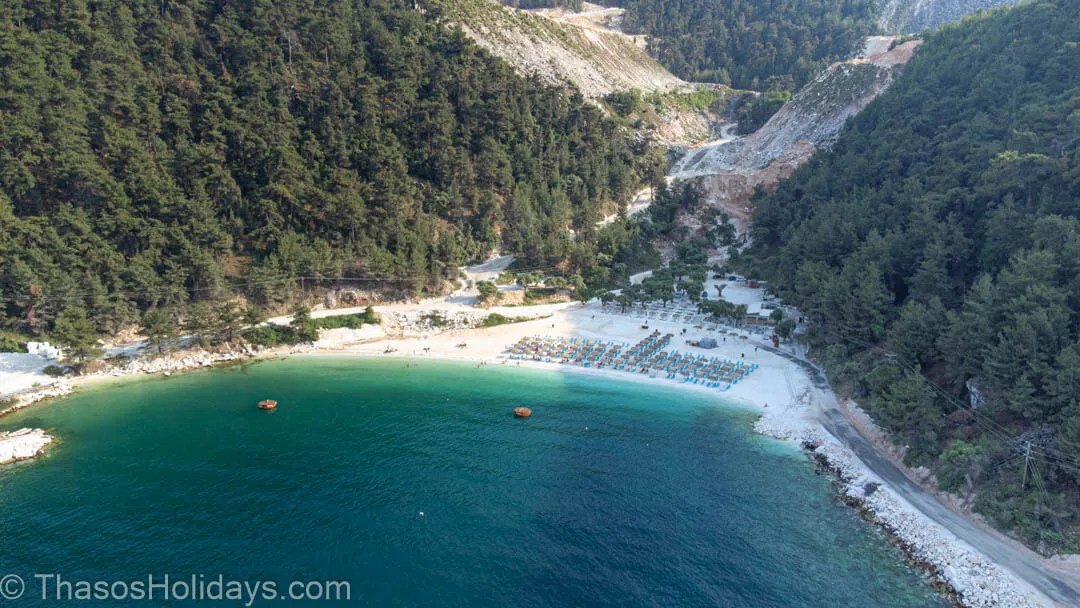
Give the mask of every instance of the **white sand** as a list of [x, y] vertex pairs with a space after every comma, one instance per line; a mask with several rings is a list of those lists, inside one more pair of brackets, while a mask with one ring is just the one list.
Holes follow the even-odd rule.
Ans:
[[[538, 367], [579, 373], [600, 374], [620, 379], [647, 382], [662, 386], [675, 386], [762, 409], [793, 403], [809, 384], [809, 380], [801, 370], [780, 357], [762, 350], [755, 352], [755, 343], [764, 343], [761, 338], [742, 340], [731, 334], [722, 342], [723, 334], [694, 329], [684, 324], [650, 319], [648, 330], [640, 328], [644, 320], [616, 314], [605, 314], [597, 303], [587, 305], [567, 304], [525, 307], [495, 308], [490, 310], [509, 316], [552, 315], [537, 320], [483, 329], [455, 330], [423, 338], [387, 338], [359, 343], [320, 341], [318, 351], [328, 353], [347, 353], [383, 356], [388, 349], [397, 349], [393, 356], [424, 357], [476, 361], [485, 361], [489, 364]], [[676, 334], [667, 350], [737, 359], [744, 355], [743, 361], [759, 364], [759, 368], [728, 391], [706, 388], [699, 385], [685, 385], [680, 382], [619, 371], [528, 361], [506, 361], [504, 351], [522, 337], [538, 335], [599, 339], [634, 344], [654, 330]], [[716, 337], [719, 343], [716, 349], [703, 349], [686, 345], [684, 340], [701, 338], [707, 335]], [[375, 308], [380, 313], [414, 310], [418, 305], [396, 305]], [[789, 410], [792, 416], [802, 416], [810, 410], [806, 407]], [[687, 335], [681, 335], [682, 328], [687, 328]]]
[[35, 384], [44, 385], [53, 383], [54, 379], [41, 373], [43, 369], [53, 363], [39, 356], [22, 353], [0, 353], [0, 397], [32, 388]]

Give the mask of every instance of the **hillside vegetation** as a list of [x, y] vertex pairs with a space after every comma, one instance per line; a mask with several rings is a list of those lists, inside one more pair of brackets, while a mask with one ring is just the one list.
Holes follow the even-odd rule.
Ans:
[[601, 249], [595, 223], [604, 202], [627, 200], [645, 176], [660, 176], [657, 158], [631, 142], [629, 132], [579, 97], [523, 78], [446, 25], [436, 4], [420, 10], [404, 0], [302, 0], [165, 3], [68, 0], [50, 3], [4, 0], [0, 16], [0, 327], [47, 333], [57, 321], [91, 319], [97, 331], [113, 331], [136, 320], [143, 310], [160, 307], [178, 313], [191, 301], [241, 296], [267, 306], [290, 296], [298, 278], [361, 277], [411, 293], [440, 286], [462, 263], [483, 258], [498, 244], [533, 267], [570, 260], [566, 270], [607, 279], [597, 257], [610, 264], [633, 235], [621, 223], [606, 228]]
[[930, 35], [892, 87], [851, 121], [831, 151], [818, 154], [772, 195], [760, 198], [754, 220], [755, 253], [739, 264], [766, 275], [814, 320], [810, 341], [838, 387], [852, 392], [905, 447], [908, 463], [932, 467], [945, 490], [978, 493], [974, 508], [1044, 547], [1080, 548], [1080, 298], [1080, 54], [1080, 16], [1071, 0], [1048, 0], [968, 19]]
[[977, 11], [1015, 4], [1021, 0], [881, 0], [878, 21], [884, 31], [894, 33], [915, 33], [928, 29], [935, 29], [946, 23], [952, 22]]

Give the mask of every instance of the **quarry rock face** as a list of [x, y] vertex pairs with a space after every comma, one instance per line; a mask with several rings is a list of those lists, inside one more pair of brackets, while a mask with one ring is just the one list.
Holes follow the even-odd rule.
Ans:
[[614, 92], [636, 89], [646, 93], [678, 90], [691, 86], [672, 74], [647, 54], [641, 40], [605, 26], [615, 12], [621, 15], [622, 9], [606, 9], [597, 21], [591, 21], [581, 15], [548, 15], [499, 6], [486, 0], [460, 0], [450, 18], [481, 46], [510, 63], [521, 72], [549, 84], [558, 86], [572, 84], [587, 98], [599, 98]]
[[901, 66], [912, 56], [921, 41], [909, 41], [890, 50], [875, 53], [863, 58], [835, 64], [804, 87], [759, 130], [745, 137], [725, 139], [689, 151], [673, 163], [671, 175], [674, 179], [694, 179], [702, 185], [708, 204], [723, 209], [744, 233], [753, 212], [750, 199], [758, 186], [770, 192], [781, 180], [789, 176], [819, 149], [829, 147], [835, 142], [847, 120], [858, 113], [891, 85]]

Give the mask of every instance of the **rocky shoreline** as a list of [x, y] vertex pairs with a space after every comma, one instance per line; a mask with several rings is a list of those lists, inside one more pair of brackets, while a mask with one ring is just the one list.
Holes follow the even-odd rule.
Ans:
[[926, 570], [935, 584], [945, 588], [947, 598], [966, 608], [984, 608], [1007, 606], [1018, 608], [1040, 606], [1015, 581], [1013, 575], [971, 548], [895, 494], [890, 487], [872, 473], [844, 446], [816, 423], [787, 420], [766, 413], [755, 424], [755, 431], [774, 438], [794, 441], [802, 447], [809, 457], [837, 477], [842, 499], [859, 511], [899, 545], [910, 562]]
[[[178, 372], [209, 367], [223, 363], [233, 362], [272, 355], [280, 350], [281, 354], [303, 350], [303, 346], [290, 349], [254, 349], [245, 347], [244, 352], [234, 352], [216, 353], [203, 350], [187, 350], [155, 358], [136, 358], [124, 364], [78, 376], [72, 380], [77, 384], [112, 377], [121, 377], [139, 374], [162, 374], [167, 376]], [[44, 400], [52, 398], [66, 397], [73, 392], [72, 383], [67, 380], [60, 380], [55, 383], [39, 387], [13, 396], [5, 407], [0, 410], [0, 416], [19, 410]]]
[[15, 462], [30, 459], [43, 454], [47, 446], [55, 439], [40, 428], [24, 428], [13, 432], [0, 432], [0, 466]]
[[27, 407], [45, 399], [56, 397], [63, 397], [71, 394], [72, 389], [71, 385], [63, 381], [57, 381], [57, 382], [20, 393], [12, 397], [7, 401], [1, 402], [0, 408], [0, 417], [10, 413]]
[[[308, 349], [300, 347], [272, 349], [266, 348], [251, 348], [244, 346], [244, 352], [215, 353], [204, 350], [187, 350], [155, 358], [136, 358], [124, 364], [76, 377], [74, 381], [78, 383], [113, 377], [121, 377], [139, 374], [161, 374], [168, 376], [174, 373], [213, 366], [219, 364], [300, 351]], [[0, 433], [0, 465], [33, 458], [42, 454], [54, 438], [40, 429], [21, 429], [12, 433]], [[67, 380], [59, 380], [54, 383], [34, 388], [12, 396], [6, 401], [0, 401], [0, 417], [48, 399], [66, 397], [73, 393], [72, 383]]]

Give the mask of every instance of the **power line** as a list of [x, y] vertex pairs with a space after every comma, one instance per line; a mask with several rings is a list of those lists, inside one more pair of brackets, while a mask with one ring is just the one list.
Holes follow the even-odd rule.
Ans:
[[[974, 423], [987, 433], [1006, 443], [1016, 443], [1020, 436], [1014, 434], [1004, 427], [979, 413], [975, 408], [968, 407], [944, 389], [933, 382], [914, 366], [895, 353], [891, 353], [894, 361], [907, 370], [920, 377], [931, 390], [942, 398], [949, 405], [958, 411], [970, 414]], [[1053, 461], [1056, 465], [1074, 472], [1080, 475], [1080, 460], [1063, 455], [1060, 451], [1048, 446], [1031, 445], [1030, 449], [1033, 453]], [[868, 349], [874, 349], [879, 347], [849, 335], [841, 330], [835, 330], [837, 336], [841, 339], [864, 347]]]
[[67, 300], [97, 296], [107, 296], [126, 295], [130, 296], [171, 295], [179, 292], [190, 293], [197, 293], [215, 291], [221, 289], [237, 289], [294, 282], [302, 280], [325, 281], [374, 281], [397, 282], [428, 276], [416, 274], [417, 275], [392, 275], [344, 276], [330, 277], [314, 275], [303, 275], [291, 277], [281, 277], [232, 283], [218, 286], [196, 287], [157, 287], [134, 290], [98, 291], [66, 292], [58, 294], [22, 294], [6, 295], [0, 298], [0, 302], [14, 303], [19, 300], [32, 299], [38, 302], [44, 301]]
[[[971, 415], [974, 422], [986, 432], [1005, 442], [1014, 442], [1018, 437], [1013, 434], [993, 421], [984, 418], [973, 408], [967, 407], [946, 391], [934, 383], [913, 365], [905, 361], [898, 355], [892, 353], [894, 361], [907, 371], [917, 376], [935, 393], [940, 396], [951, 406], [958, 411]], [[838, 337], [869, 349], [879, 348], [874, 345], [848, 335], [844, 335], [844, 332], [837, 330]]]
[[[170, 287], [164, 286], [141, 289], [67, 291], [59, 293], [37, 295], [28, 293], [0, 294], [0, 304], [20, 304], [30, 300], [36, 304], [47, 303], [67, 303], [76, 302], [93, 297], [114, 298], [120, 296], [131, 298], [166, 297], [178, 294], [193, 294], [213, 292], [222, 290], [233, 291], [284, 284], [311, 281], [316, 283], [337, 282], [372, 282], [397, 283], [429, 278], [431, 274], [423, 273], [389, 275], [342, 275], [333, 277], [317, 275], [303, 275], [288, 277], [278, 277], [229, 283], [215, 286], [193, 287]], [[518, 274], [526, 272], [538, 272], [553, 273], [563, 270], [559, 265], [535, 265], [516, 269], [510, 271]]]

